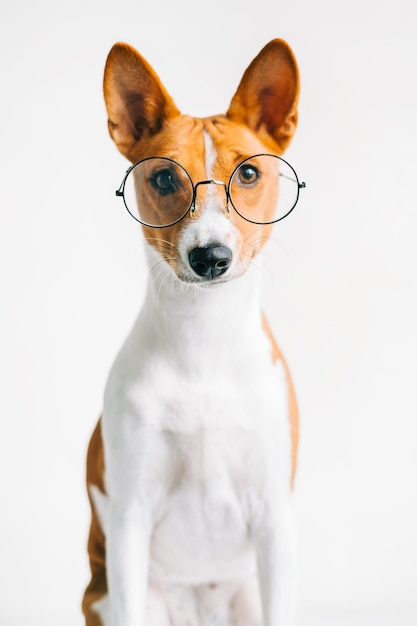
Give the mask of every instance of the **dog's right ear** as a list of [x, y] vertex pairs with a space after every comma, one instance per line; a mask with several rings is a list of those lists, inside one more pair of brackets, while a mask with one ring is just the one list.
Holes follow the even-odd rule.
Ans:
[[286, 42], [280, 39], [275, 39], [268, 43], [251, 63], [245, 72], [228, 110], [227, 117], [232, 120], [246, 125], [259, 136], [268, 148], [281, 154], [288, 146], [296, 129], [298, 117], [297, 108], [299, 89], [299, 76], [297, 64], [294, 54]]
[[110, 134], [121, 153], [133, 162], [137, 159], [140, 144], [161, 129], [165, 120], [180, 114], [172, 99], [166, 91], [158, 76], [144, 58], [132, 47], [124, 43], [117, 43], [112, 48], [107, 59], [104, 76], [104, 95], [108, 116], [108, 125]]

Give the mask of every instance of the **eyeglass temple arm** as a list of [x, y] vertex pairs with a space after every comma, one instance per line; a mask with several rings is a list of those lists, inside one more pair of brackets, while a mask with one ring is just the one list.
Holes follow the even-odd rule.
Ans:
[[278, 176], [283, 177], [293, 182], [297, 183], [298, 187], [300, 188], [304, 188], [306, 187], [306, 183], [305, 182], [301, 182], [301, 183], [297, 180], [287, 175], [280, 172]]
[[125, 184], [127, 177], [132, 170], [135, 166], [137, 164], [134, 164], [127, 169], [123, 180], [119, 187], [115, 192], [115, 195], [118, 197], [124, 197], [124, 190]]

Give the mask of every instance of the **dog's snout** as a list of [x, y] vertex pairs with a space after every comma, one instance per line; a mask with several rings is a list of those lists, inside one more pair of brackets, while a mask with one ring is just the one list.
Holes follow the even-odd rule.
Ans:
[[228, 269], [232, 260], [232, 252], [230, 248], [222, 245], [213, 244], [213, 245], [206, 247], [197, 247], [192, 249], [189, 254], [189, 263], [194, 272], [199, 276], [210, 280], [225, 273]]

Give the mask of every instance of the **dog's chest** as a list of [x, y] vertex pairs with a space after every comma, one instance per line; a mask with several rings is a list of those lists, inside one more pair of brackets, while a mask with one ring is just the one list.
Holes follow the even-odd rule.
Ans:
[[[229, 579], [249, 575], [254, 569], [253, 553], [251, 549], [249, 521], [258, 502], [265, 497], [265, 468], [271, 455], [284, 462], [288, 445], [286, 434], [285, 388], [278, 368], [271, 365], [260, 372], [251, 367], [241, 370], [241, 378], [230, 372], [216, 373], [183, 377], [174, 370], [165, 367], [163, 376], [164, 384], [157, 395], [150, 393], [154, 383], [148, 378], [146, 382], [147, 393], [141, 413], [152, 418], [153, 434], [147, 445], [154, 445], [155, 457], [159, 464], [157, 481], [164, 484], [163, 495], [157, 504], [151, 551], [151, 576], [156, 579], [189, 582]], [[154, 491], [156, 481], [149, 480], [150, 491]], [[157, 422], [160, 430], [154, 430]]]

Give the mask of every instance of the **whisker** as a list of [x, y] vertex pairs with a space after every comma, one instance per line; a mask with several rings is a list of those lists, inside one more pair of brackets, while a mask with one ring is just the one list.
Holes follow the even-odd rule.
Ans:
[[145, 246], [146, 244], [147, 243], [153, 241], [158, 243], [159, 244], [164, 243], [165, 245], [166, 243], [168, 247], [175, 248], [175, 245], [171, 242], [167, 240], [159, 238], [160, 237], [147, 237], [145, 241], [143, 242]]
[[160, 276], [165, 275], [163, 274], [170, 275], [171, 273], [170, 268], [165, 264], [165, 259], [161, 259], [161, 260], [156, 262], [151, 266], [149, 270], [149, 274], [151, 278], [153, 283], [156, 284], [159, 280]]
[[[174, 258], [173, 257], [173, 251], [171, 248], [164, 246], [160, 246], [157, 250], [161, 255], [165, 255], [168, 257]], [[145, 253], [147, 249], [148, 248], [145, 248]]]
[[169, 278], [170, 274], [169, 268], [165, 265], [160, 268], [158, 272], [152, 276], [153, 282], [157, 287], [156, 291], [156, 295], [157, 303], [159, 306], [160, 297], [162, 288], [167, 279]]

